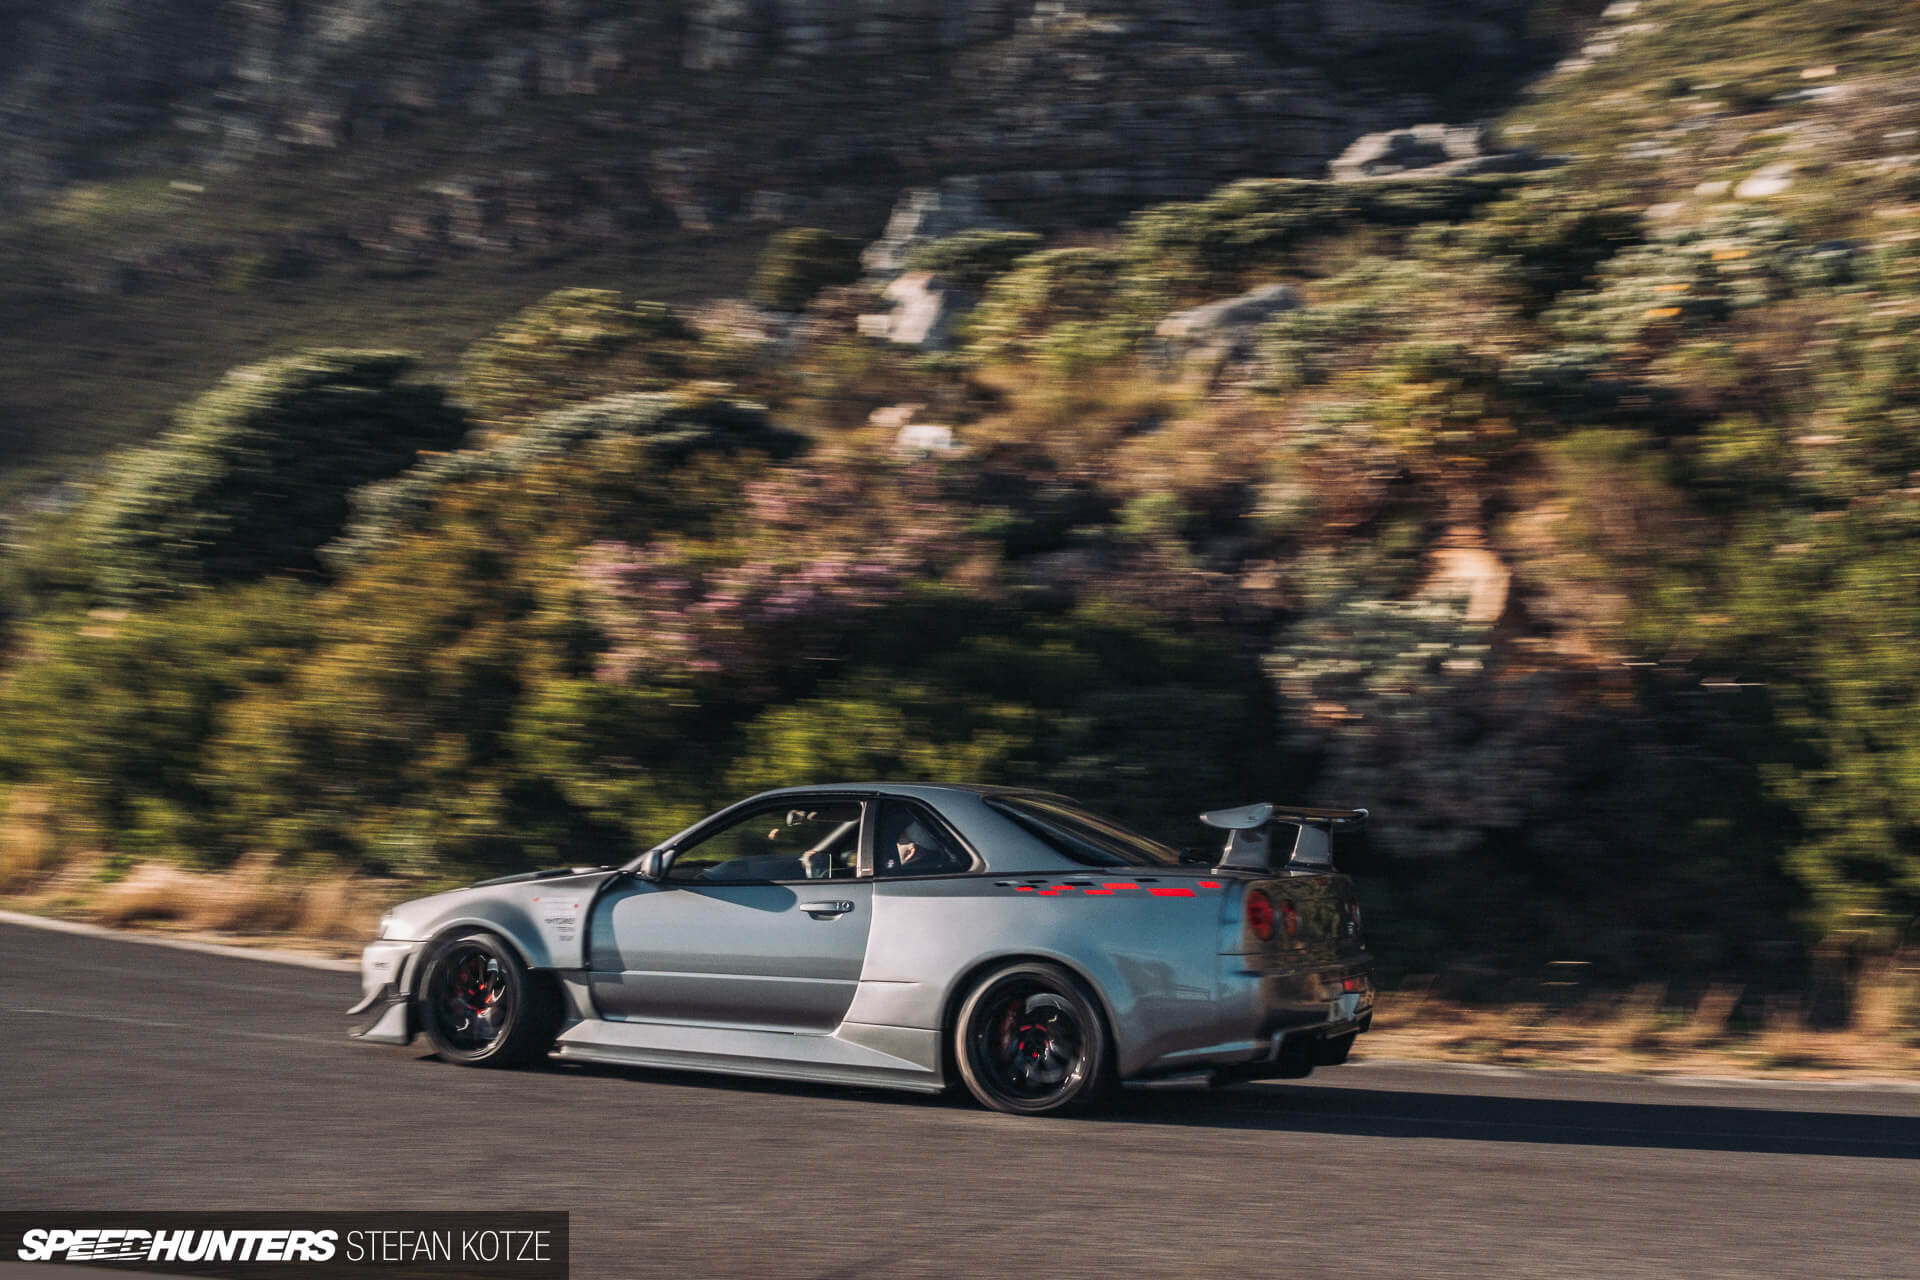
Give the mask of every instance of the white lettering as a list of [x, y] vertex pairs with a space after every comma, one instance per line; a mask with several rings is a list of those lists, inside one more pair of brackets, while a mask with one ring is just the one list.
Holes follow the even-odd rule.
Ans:
[[[334, 1259], [342, 1234], [334, 1230], [258, 1229], [222, 1230], [115, 1228], [54, 1229], [33, 1228], [22, 1231], [17, 1256], [23, 1262], [66, 1261], [84, 1263], [138, 1261], [169, 1263], [230, 1262], [328, 1262]], [[395, 1230], [347, 1233], [346, 1248], [350, 1261], [452, 1261], [452, 1232]]]
[[304, 1260], [311, 1262], [326, 1262], [332, 1260], [339, 1234], [330, 1228], [318, 1231], [304, 1231], [296, 1233], [302, 1238]]
[[16, 1251], [20, 1260], [29, 1262], [43, 1261], [51, 1256], [51, 1249], [48, 1244], [49, 1232], [44, 1229], [34, 1228], [26, 1231], [22, 1238], [22, 1247]]

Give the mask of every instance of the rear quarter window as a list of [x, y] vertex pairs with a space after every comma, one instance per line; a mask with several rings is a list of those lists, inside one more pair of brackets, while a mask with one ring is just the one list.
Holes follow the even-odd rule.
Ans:
[[1068, 801], [1031, 796], [1001, 796], [987, 799], [986, 804], [1068, 859], [1084, 865], [1098, 867], [1178, 865], [1180, 858], [1179, 851]]

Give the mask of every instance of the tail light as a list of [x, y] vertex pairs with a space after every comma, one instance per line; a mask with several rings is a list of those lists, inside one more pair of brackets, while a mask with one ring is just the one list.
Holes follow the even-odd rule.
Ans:
[[1291, 940], [1297, 938], [1299, 927], [1299, 918], [1294, 903], [1289, 899], [1283, 899], [1279, 908], [1279, 913], [1282, 927], [1287, 938]]
[[1245, 917], [1248, 926], [1260, 941], [1269, 941], [1273, 938], [1275, 914], [1272, 902], [1266, 893], [1259, 889], [1252, 889], [1246, 898]]

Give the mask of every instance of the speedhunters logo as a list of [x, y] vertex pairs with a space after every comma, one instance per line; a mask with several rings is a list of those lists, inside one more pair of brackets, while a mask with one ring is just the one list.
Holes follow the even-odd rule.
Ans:
[[275, 1262], [280, 1261], [327, 1262], [334, 1258], [338, 1233], [330, 1230], [166, 1230], [87, 1228], [73, 1230], [33, 1228], [25, 1231], [17, 1257], [26, 1262], [64, 1261], [75, 1262], [136, 1261], [154, 1262], [249, 1261]]
[[309, 1277], [454, 1278], [517, 1280], [567, 1280], [569, 1220], [564, 1212], [487, 1213], [231, 1214], [72, 1214], [0, 1212], [0, 1259], [16, 1258], [21, 1262], [139, 1269], [144, 1272], [222, 1276], [242, 1280], [295, 1273]]

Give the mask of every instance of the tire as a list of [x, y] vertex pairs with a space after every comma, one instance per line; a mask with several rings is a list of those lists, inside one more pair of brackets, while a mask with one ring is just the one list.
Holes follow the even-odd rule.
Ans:
[[491, 933], [473, 932], [449, 939], [434, 950], [419, 987], [418, 1008], [422, 1028], [443, 1060], [469, 1066], [508, 1067], [521, 1065], [540, 1057], [550, 1048], [561, 1022], [561, 1002], [550, 976], [528, 970], [507, 945]]
[[988, 1108], [1019, 1115], [1055, 1115], [1081, 1110], [1101, 1099], [1109, 1090], [1113, 1074], [1113, 1052], [1103, 1016], [1083, 984], [1063, 967], [1045, 962], [1011, 963], [984, 976], [962, 1003], [954, 1025], [952, 1049], [962, 1079], [975, 1098]]

